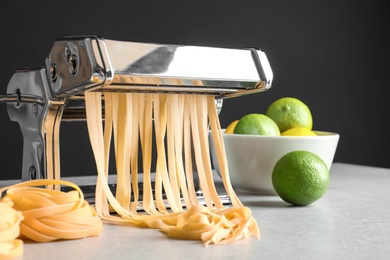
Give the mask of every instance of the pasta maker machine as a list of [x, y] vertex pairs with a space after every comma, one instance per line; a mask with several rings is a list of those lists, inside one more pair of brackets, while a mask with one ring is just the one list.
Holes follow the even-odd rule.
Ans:
[[273, 76], [266, 54], [257, 48], [238, 49], [200, 46], [189, 46], [119, 41], [106, 39], [96, 36], [63, 37], [55, 41], [42, 67], [15, 71], [7, 87], [7, 94], [0, 96], [0, 102], [7, 103], [7, 108], [10, 119], [19, 124], [23, 137], [23, 162], [21, 180], [47, 178], [48, 175], [60, 178], [59, 134], [61, 121], [75, 121], [86, 120], [84, 93], [88, 91], [103, 91], [174, 93], [184, 93], [212, 95], [216, 96], [216, 106], [220, 111], [223, 99], [267, 90], [271, 87]]

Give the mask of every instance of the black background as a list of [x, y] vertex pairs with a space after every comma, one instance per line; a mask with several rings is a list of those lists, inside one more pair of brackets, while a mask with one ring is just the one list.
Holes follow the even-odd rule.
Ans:
[[[274, 74], [274, 86], [267, 92], [225, 100], [220, 117], [222, 127], [250, 112], [264, 113], [269, 104], [280, 97], [291, 96], [299, 98], [310, 107], [314, 118], [314, 129], [337, 132], [341, 137], [335, 158], [335, 162], [341, 162], [390, 168], [388, 149], [390, 145], [388, 117], [389, 108], [388, 81], [389, 60], [389, 9], [386, 1], [346, 0], [317, 0], [219, 1], [91, 1], [1, 1], [0, 27], [1, 31], [0, 94], [6, 93], [7, 85], [16, 68], [42, 66], [54, 40], [64, 36], [94, 34], [110, 39], [117, 40], [228, 47], [258, 47], [265, 51], [270, 61]], [[70, 175], [84, 174], [93, 163], [88, 141], [85, 124], [75, 123], [63, 123], [61, 127], [61, 148], [63, 173]], [[4, 104], [0, 104], [0, 133], [1, 157], [0, 179], [20, 178], [22, 155], [22, 137], [18, 125], [10, 121]]]

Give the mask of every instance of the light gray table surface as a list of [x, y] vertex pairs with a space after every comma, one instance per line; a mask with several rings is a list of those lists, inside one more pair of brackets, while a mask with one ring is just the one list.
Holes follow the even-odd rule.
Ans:
[[105, 224], [101, 236], [68, 241], [61, 241], [46, 243], [25, 243], [23, 256], [16, 259], [53, 259], [57, 260], [66, 259], [146, 259], [281, 259], [390, 259], [390, 169], [339, 163], [333, 163], [331, 170], [331, 178], [328, 190], [322, 198], [309, 206], [301, 207], [291, 206], [284, 202], [277, 196], [267, 196], [239, 194], [241, 201], [252, 210], [252, 214], [257, 220], [261, 234], [261, 239], [247, 238], [230, 245], [211, 245], [204, 248], [199, 241], [188, 241], [169, 239], [157, 230], [136, 228], [109, 224]]

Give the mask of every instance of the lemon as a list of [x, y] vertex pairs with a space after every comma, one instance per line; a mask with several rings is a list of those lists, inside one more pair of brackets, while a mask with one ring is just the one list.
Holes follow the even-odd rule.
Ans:
[[286, 202], [295, 205], [300, 205], [302, 206], [311, 204], [322, 197], [325, 193], [327, 189], [329, 181], [329, 171], [324, 161], [317, 155], [308, 151], [297, 150], [288, 153], [281, 157], [275, 164], [272, 174], [272, 180], [273, 186], [277, 194]]
[[280, 132], [278, 127], [274, 121], [265, 115], [256, 113], [252, 113], [244, 116], [239, 120], [234, 129], [234, 134], [241, 134], [258, 135], [279, 136]]
[[312, 130], [313, 121], [311, 112], [307, 105], [298, 99], [291, 97], [285, 97], [277, 100], [272, 103], [267, 109], [265, 114], [273, 120], [278, 126], [281, 133], [291, 128], [298, 127], [303, 127]]
[[224, 133], [227, 134], [232, 134], [234, 133], [234, 129], [239, 120], [236, 120], [232, 122], [226, 127], [228, 128], [226, 128]]
[[318, 135], [314, 132], [306, 128], [302, 127], [295, 127], [290, 129], [289, 129], [281, 133], [282, 136], [316, 136]]

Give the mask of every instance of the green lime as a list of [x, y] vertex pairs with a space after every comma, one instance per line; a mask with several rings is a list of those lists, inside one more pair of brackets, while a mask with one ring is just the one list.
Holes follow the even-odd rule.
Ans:
[[323, 160], [317, 155], [308, 151], [293, 151], [286, 154], [279, 159], [275, 165], [272, 174], [272, 180], [273, 186], [277, 194], [286, 202], [295, 205], [302, 205], [300, 206], [308, 205], [321, 198], [325, 193], [327, 189], [329, 181], [329, 169]]
[[277, 100], [272, 103], [267, 109], [265, 115], [269, 116], [278, 126], [281, 133], [289, 129], [296, 127], [302, 127], [312, 130], [313, 121], [311, 112], [307, 105], [298, 99], [291, 97], [285, 97]]
[[274, 121], [265, 115], [263, 114], [251, 113], [253, 114], [248, 114], [244, 116], [239, 120], [234, 129], [234, 134], [239, 134], [258, 135], [279, 136], [280, 132], [278, 127]]

